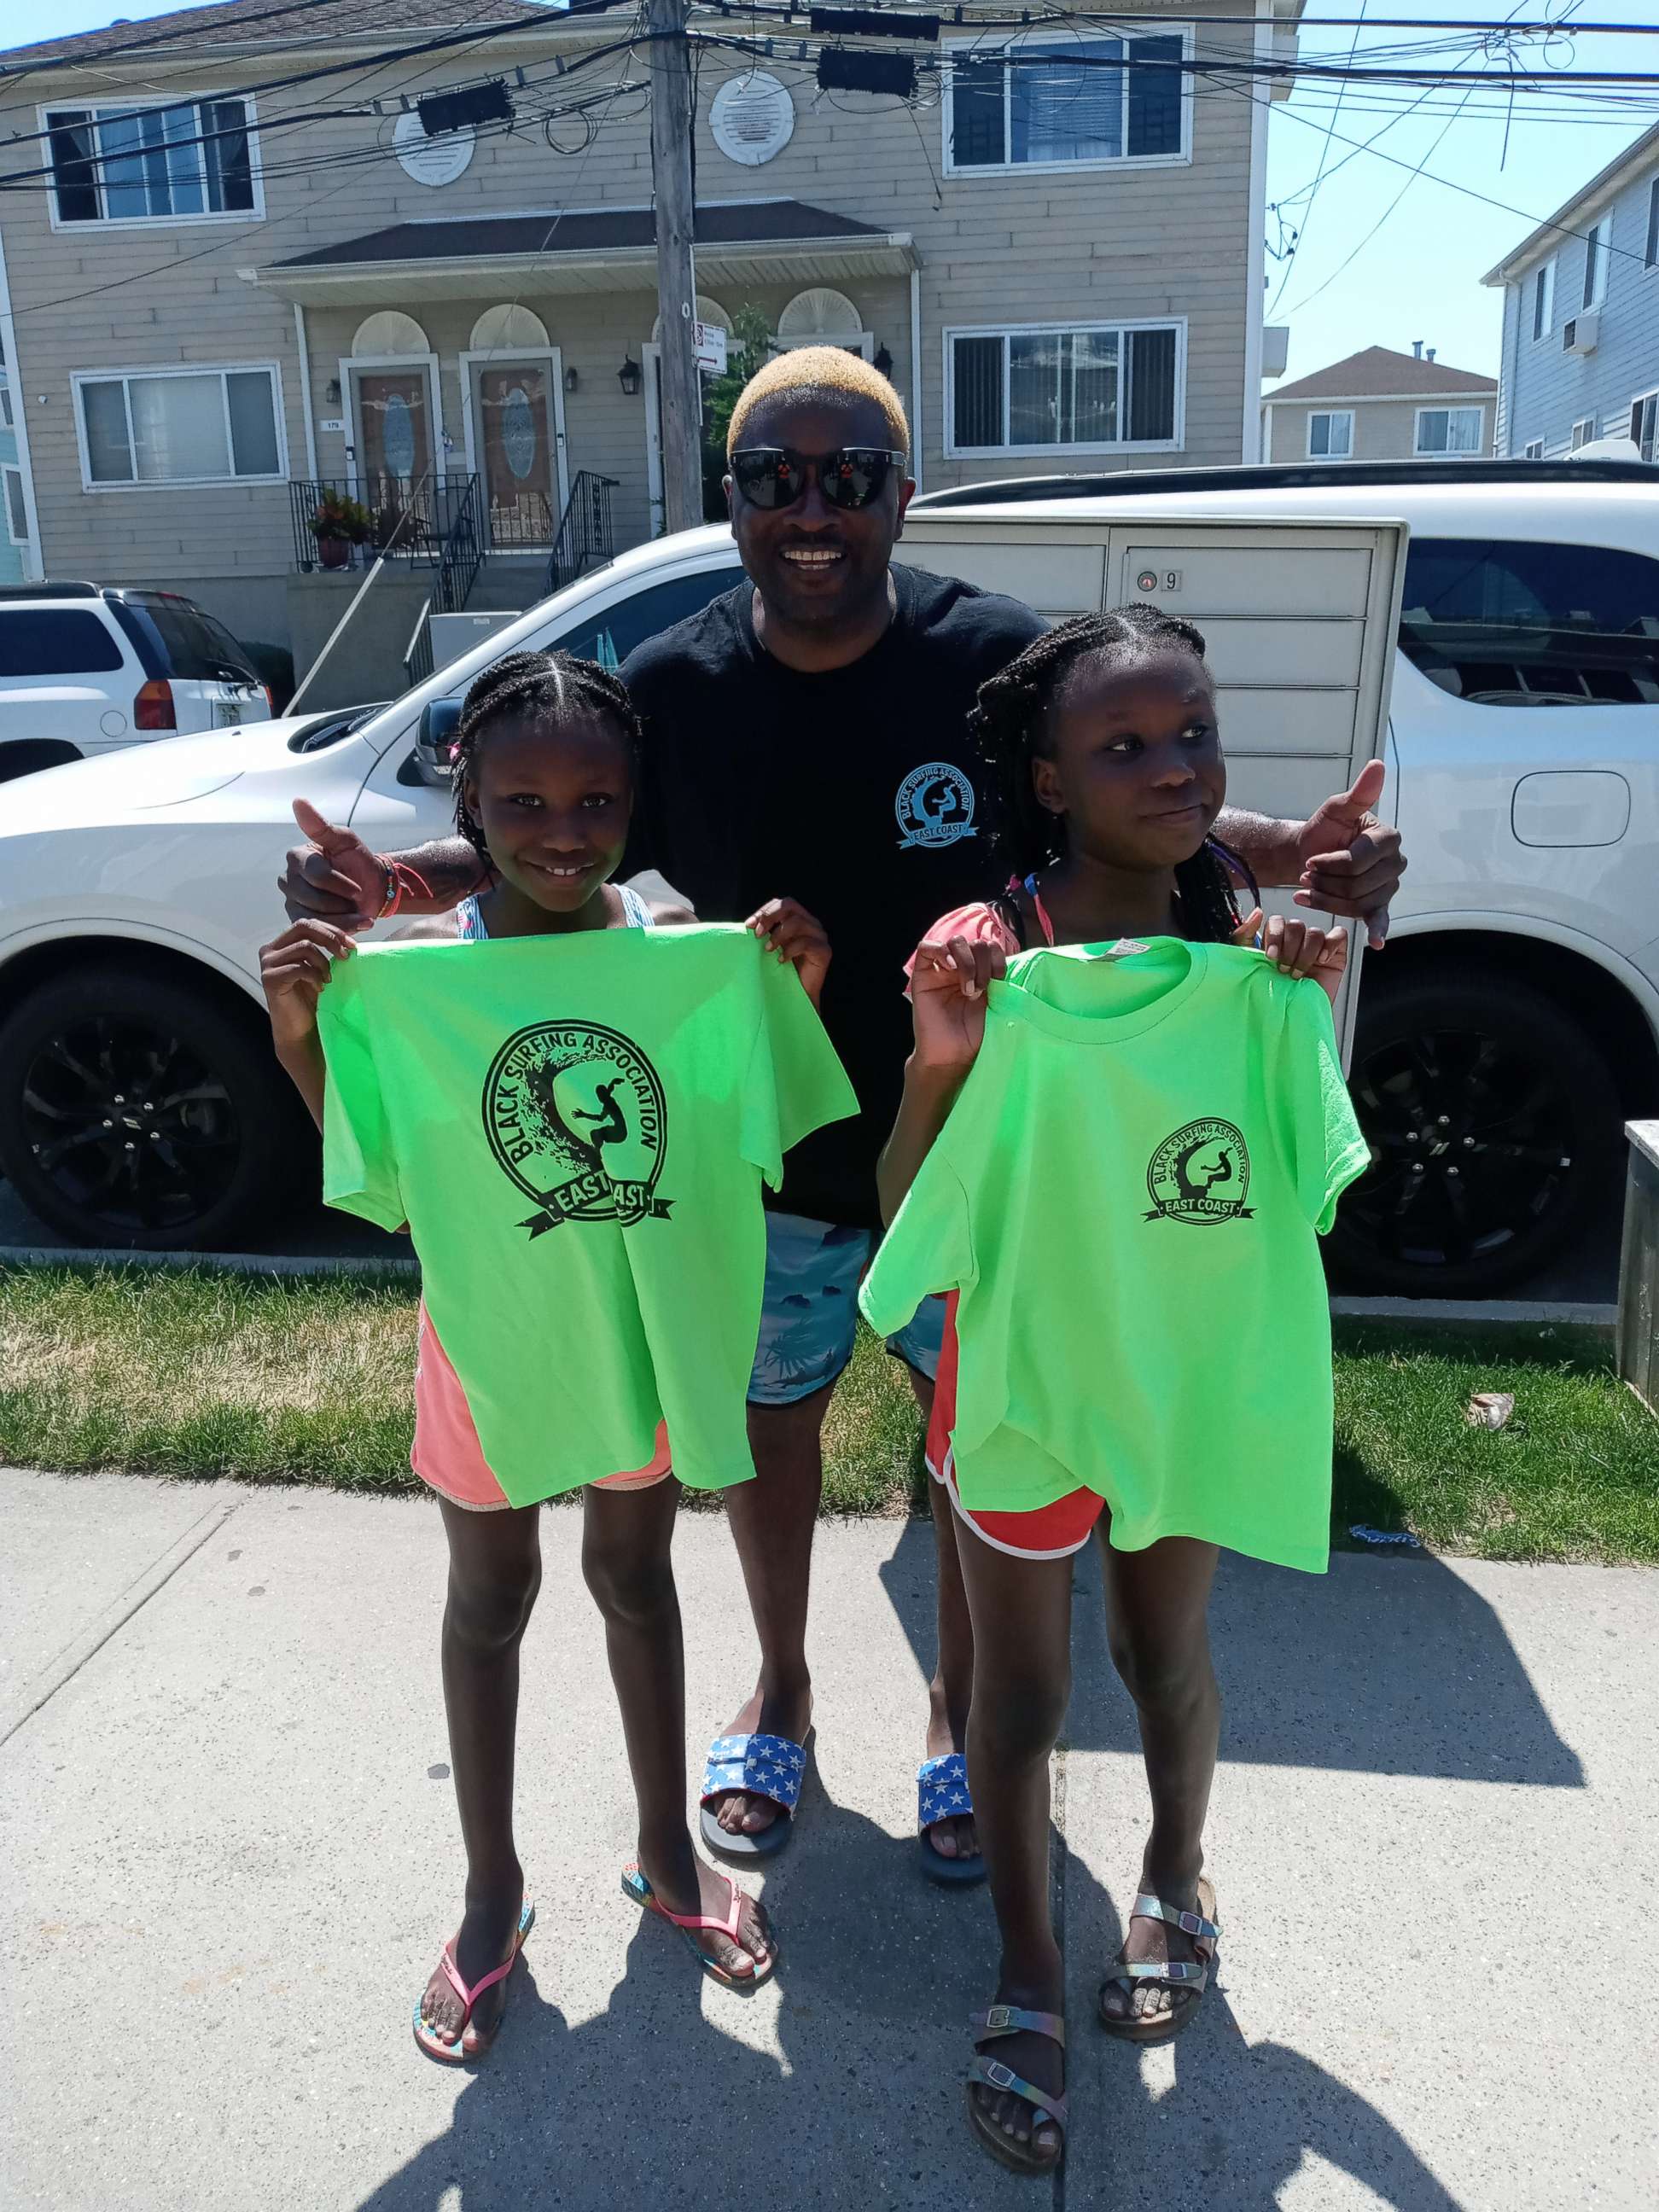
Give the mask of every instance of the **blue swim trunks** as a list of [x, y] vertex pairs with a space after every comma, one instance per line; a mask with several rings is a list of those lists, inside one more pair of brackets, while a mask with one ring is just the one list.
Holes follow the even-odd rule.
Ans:
[[[767, 1212], [767, 1261], [759, 1342], [749, 1391], [750, 1402], [770, 1406], [792, 1404], [834, 1382], [852, 1358], [857, 1321], [857, 1290], [877, 1243], [874, 1231], [775, 1212]], [[886, 1340], [888, 1350], [931, 1382], [938, 1367], [944, 1322], [944, 1299], [930, 1297], [904, 1329]]]

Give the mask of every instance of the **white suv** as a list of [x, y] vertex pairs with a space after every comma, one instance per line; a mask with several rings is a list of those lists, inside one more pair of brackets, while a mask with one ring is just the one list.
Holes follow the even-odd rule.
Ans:
[[109, 588], [87, 581], [0, 587], [0, 781], [151, 739], [270, 719], [272, 700], [244, 647], [222, 624], [185, 596], [167, 592]]
[[[1659, 1108], [1659, 473], [1620, 464], [1446, 464], [1302, 470], [1259, 468], [990, 487], [915, 502], [900, 557], [1018, 593], [1048, 615], [1151, 596], [1196, 619], [1211, 636], [1235, 799], [1273, 812], [1297, 812], [1349, 781], [1355, 760], [1381, 750], [1410, 861], [1386, 952], [1364, 960], [1347, 1023], [1352, 1085], [1375, 1164], [1345, 1200], [1336, 1250], [1350, 1284], [1426, 1295], [1474, 1295], [1530, 1272], [1613, 1188], [1622, 1115]], [[0, 809], [0, 1166], [33, 1209], [81, 1243], [217, 1248], [308, 1175], [298, 1115], [269, 1056], [255, 949], [281, 922], [274, 888], [298, 795], [386, 850], [437, 835], [449, 817], [440, 766], [454, 701], [490, 659], [519, 647], [557, 645], [611, 664], [739, 578], [729, 532], [709, 528], [655, 542], [584, 578], [368, 720], [312, 719], [165, 744], [31, 778]]]

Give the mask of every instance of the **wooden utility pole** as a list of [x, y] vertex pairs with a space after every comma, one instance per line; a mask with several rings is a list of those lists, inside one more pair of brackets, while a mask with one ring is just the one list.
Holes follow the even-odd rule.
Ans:
[[671, 533], [702, 524], [701, 396], [692, 331], [696, 314], [693, 252], [694, 199], [691, 129], [691, 82], [687, 31], [688, 0], [649, 0], [651, 88], [651, 143], [660, 325], [661, 457], [666, 528]]

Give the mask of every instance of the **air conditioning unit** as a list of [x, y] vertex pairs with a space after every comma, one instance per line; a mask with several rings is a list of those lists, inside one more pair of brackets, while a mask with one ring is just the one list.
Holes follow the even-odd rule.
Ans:
[[1588, 356], [1595, 349], [1599, 341], [1599, 313], [1592, 310], [1584, 312], [1565, 324], [1563, 331], [1563, 350], [1569, 355]]

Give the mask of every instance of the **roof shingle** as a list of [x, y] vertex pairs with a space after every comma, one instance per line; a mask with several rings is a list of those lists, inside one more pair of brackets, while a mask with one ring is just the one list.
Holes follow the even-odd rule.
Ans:
[[119, 46], [143, 44], [147, 60], [165, 61], [170, 48], [149, 43], [178, 37], [179, 57], [198, 59], [203, 40], [270, 49], [384, 33], [408, 44], [425, 33], [478, 28], [521, 19], [526, 25], [568, 20], [566, 11], [526, 0], [319, 0], [318, 5], [272, 15], [284, 0], [221, 0], [221, 3], [184, 9], [148, 19], [114, 22], [102, 29], [7, 50], [3, 58], [13, 63], [92, 60]]
[[[623, 208], [551, 215], [481, 217], [468, 222], [413, 222], [398, 224], [276, 264], [276, 268], [299, 269], [406, 261], [467, 260], [497, 255], [556, 255], [654, 246], [656, 225], [651, 208]], [[696, 210], [695, 240], [705, 246], [840, 238], [882, 238], [887, 234], [871, 226], [794, 200], [718, 204]]]
[[1490, 395], [1498, 389], [1496, 378], [1455, 368], [1446, 364], [1374, 345], [1291, 384], [1269, 389], [1263, 397], [1273, 404], [1283, 400], [1436, 396], [1464, 392]]

